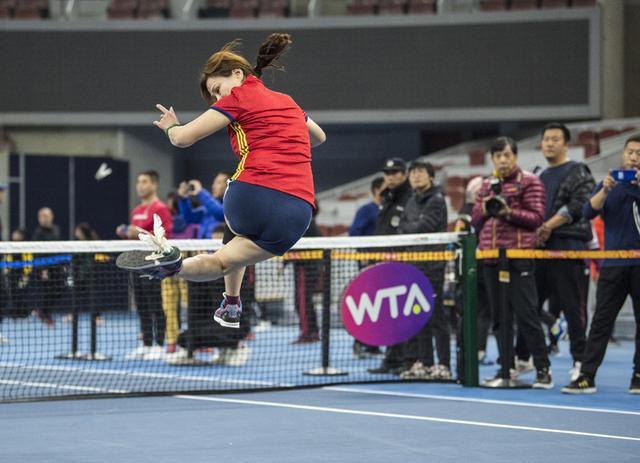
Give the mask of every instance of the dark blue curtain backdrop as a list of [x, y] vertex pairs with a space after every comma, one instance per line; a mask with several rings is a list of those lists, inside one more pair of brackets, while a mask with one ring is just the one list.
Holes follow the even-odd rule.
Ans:
[[[129, 162], [99, 157], [79, 157], [40, 155], [24, 155], [24, 172], [20, 171], [19, 155], [13, 153], [10, 157], [11, 173], [12, 177], [21, 179], [24, 183], [24, 198], [21, 198], [20, 181], [11, 182], [10, 225], [12, 230], [18, 227], [21, 222], [21, 205], [23, 200], [25, 205], [24, 222], [30, 235], [37, 226], [37, 211], [42, 207], [48, 206], [54, 211], [56, 224], [60, 227], [61, 239], [72, 239], [71, 223], [88, 222], [98, 233], [102, 239], [115, 239], [114, 229], [118, 224], [128, 222], [129, 180]], [[96, 173], [103, 162], [112, 172], [102, 179], [96, 179]]]

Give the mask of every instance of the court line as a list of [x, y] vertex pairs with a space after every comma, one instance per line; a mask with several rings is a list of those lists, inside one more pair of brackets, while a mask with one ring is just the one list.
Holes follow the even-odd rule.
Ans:
[[87, 386], [79, 386], [53, 383], [31, 382], [11, 380], [6, 380], [0, 379], [0, 384], [28, 387], [48, 388], [68, 390], [79, 391], [83, 391], [104, 393], [127, 394], [131, 391], [113, 389], [109, 389]]
[[433, 422], [451, 424], [456, 424], [492, 428], [506, 429], [561, 434], [610, 439], [617, 440], [624, 440], [640, 442], [640, 437], [633, 437], [565, 430], [549, 428], [544, 428], [475, 421], [450, 419], [425, 416], [390, 413], [368, 411], [349, 409], [292, 404], [288, 403], [270, 402], [239, 399], [218, 398], [197, 396], [181, 395], [176, 395], [172, 397], [180, 399], [206, 401], [241, 404], [315, 411], [342, 414], [369, 416]]
[[103, 369], [74, 367], [51, 365], [29, 365], [17, 363], [5, 362], [0, 362], [0, 368], [12, 368], [30, 370], [57, 371], [80, 373], [134, 377], [151, 378], [201, 382], [220, 382], [236, 384], [242, 384], [277, 387], [290, 387], [293, 385], [263, 381], [247, 380], [206, 376], [185, 376], [161, 373], [151, 373], [126, 370]]
[[553, 409], [587, 412], [616, 414], [640, 416], [640, 412], [627, 411], [621, 410], [595, 408], [571, 406], [544, 404], [538, 404], [534, 403], [473, 398], [445, 396], [425, 394], [396, 392], [353, 388], [334, 386], [328, 386], [321, 389], [325, 390], [343, 392], [350, 392], [364, 394], [380, 395], [413, 398], [420, 398], [449, 401], [470, 402], [484, 404], [505, 405], [525, 407]]

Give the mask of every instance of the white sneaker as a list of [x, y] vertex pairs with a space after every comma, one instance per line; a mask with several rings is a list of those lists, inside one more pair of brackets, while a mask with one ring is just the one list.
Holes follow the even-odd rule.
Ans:
[[527, 360], [523, 360], [517, 359], [515, 361], [515, 368], [517, 372], [518, 375], [524, 374], [529, 372], [535, 370], [535, 368], [532, 357]]
[[166, 353], [164, 357], [165, 360], [170, 363], [175, 360], [180, 360], [184, 359], [188, 357], [188, 350], [183, 348], [179, 346], [176, 346], [176, 350], [175, 351], [170, 353]]
[[226, 365], [227, 358], [229, 354], [230, 348], [219, 348], [214, 352], [211, 358], [211, 363], [215, 365]]
[[272, 324], [270, 321], [266, 320], [260, 320], [253, 330], [256, 332], [261, 332], [269, 330], [271, 328]]
[[422, 379], [427, 378], [428, 374], [427, 370], [421, 361], [417, 361], [407, 370], [401, 372], [400, 377], [402, 379]]
[[142, 360], [149, 351], [152, 348], [149, 346], [145, 346], [143, 345], [126, 354], [125, 357], [126, 360]]
[[236, 349], [229, 349], [227, 352], [226, 361], [226, 365], [233, 366], [243, 366], [249, 361], [251, 349], [245, 344], [240, 344]]
[[159, 360], [164, 359], [164, 358], [166, 354], [163, 347], [158, 345], [154, 345], [154, 346], [147, 348], [149, 349], [147, 353], [143, 356], [143, 360], [148, 361]]
[[576, 382], [579, 377], [582, 364], [582, 362], [577, 361], [573, 363], [573, 367], [569, 370], [570, 378], [571, 382]]
[[7, 344], [11, 341], [8, 340], [10, 339], [5, 336], [1, 334], [0, 335], [0, 344]]
[[434, 367], [432, 374], [432, 378], [435, 379], [448, 380], [452, 377], [450, 369], [447, 366], [443, 365], [438, 365]]

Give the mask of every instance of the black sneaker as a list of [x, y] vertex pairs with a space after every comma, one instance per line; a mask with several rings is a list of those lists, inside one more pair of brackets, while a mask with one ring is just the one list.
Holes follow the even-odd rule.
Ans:
[[554, 385], [552, 378], [551, 372], [548, 368], [545, 368], [537, 370], [536, 378], [531, 388], [538, 389], [553, 389]]
[[164, 253], [144, 251], [137, 250], [124, 252], [117, 257], [116, 263], [117, 267], [138, 273], [143, 277], [160, 280], [177, 274], [182, 268], [182, 257], [179, 249], [175, 247], [171, 247], [169, 251]]
[[640, 372], [634, 372], [633, 376], [632, 377], [629, 389], [629, 393], [632, 394], [640, 394]]
[[239, 328], [242, 310], [242, 304], [228, 304], [225, 296], [222, 301], [219, 308], [215, 311], [214, 316], [214, 320], [222, 326], [230, 328]]
[[561, 389], [561, 392], [567, 394], [594, 394], [597, 390], [594, 379], [593, 377], [587, 375], [581, 374], [577, 379]]

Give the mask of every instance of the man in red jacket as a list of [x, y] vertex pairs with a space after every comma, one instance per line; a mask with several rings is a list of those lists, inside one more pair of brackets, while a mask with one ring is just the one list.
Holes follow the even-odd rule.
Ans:
[[[162, 304], [160, 281], [136, 277], [132, 278], [135, 302], [142, 334], [143, 345], [128, 353], [125, 358], [129, 360], [157, 360], [163, 357], [163, 347], [165, 338], [166, 320]], [[121, 239], [138, 239], [138, 228], [151, 232], [154, 232], [154, 215], [157, 214], [161, 219], [167, 238], [171, 237], [173, 226], [173, 220], [170, 210], [158, 197], [159, 177], [157, 171], [149, 170], [138, 174], [136, 184], [136, 190], [141, 203], [132, 210], [130, 224], [117, 226], [116, 233]], [[167, 286], [168, 280], [161, 282]]]
[[[536, 176], [518, 167], [517, 146], [514, 140], [508, 137], [500, 137], [494, 141], [490, 149], [495, 170], [493, 175], [484, 180], [476, 199], [472, 214], [472, 224], [479, 232], [479, 249], [534, 249], [536, 244], [536, 231], [543, 222], [545, 210], [545, 193], [543, 184]], [[537, 309], [537, 295], [534, 274], [534, 261], [530, 259], [514, 259], [509, 261], [508, 311], [515, 314], [518, 328], [533, 356], [537, 373], [533, 388], [551, 389], [553, 385], [545, 340]], [[497, 336], [501, 362], [508, 361], [511, 369], [514, 364], [514, 357], [505, 360], [506, 346], [501, 345], [498, 306], [498, 266], [496, 261], [487, 261], [483, 269], [483, 274], [494, 319], [494, 330]]]

